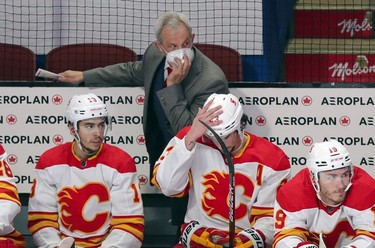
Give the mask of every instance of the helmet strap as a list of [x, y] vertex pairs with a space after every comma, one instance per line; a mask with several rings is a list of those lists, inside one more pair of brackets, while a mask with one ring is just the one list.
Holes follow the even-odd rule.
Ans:
[[95, 154], [97, 152], [88, 153], [84, 150], [80, 140], [80, 138], [78, 134], [78, 130], [75, 130], [75, 134], [73, 135], [74, 139], [75, 140], [78, 147], [87, 157], [89, 157]]
[[[318, 196], [320, 192], [320, 187], [318, 182], [319, 178], [317, 177], [319, 177], [318, 173], [314, 174], [312, 171], [310, 176], [311, 178], [312, 185], [317, 194]], [[320, 199], [320, 196], [317, 197]]]
[[347, 186], [345, 190], [343, 191], [347, 192], [351, 186], [352, 184], [352, 182], [350, 182]]

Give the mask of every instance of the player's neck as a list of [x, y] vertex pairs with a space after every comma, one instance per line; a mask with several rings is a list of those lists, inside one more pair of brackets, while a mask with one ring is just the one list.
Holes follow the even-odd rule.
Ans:
[[233, 155], [231, 156], [237, 156], [242, 153], [244, 147], [247, 142], [248, 138], [249, 138], [247, 134], [245, 133], [241, 138], [241, 135], [239, 135], [239, 139], [241, 140], [240, 143], [239, 147], [234, 150], [231, 154]]
[[89, 152], [83, 151], [86, 149], [79, 143], [81, 142], [75, 141], [73, 145], [73, 149], [75, 156], [79, 158], [81, 160], [94, 156], [97, 152], [98, 151], [93, 152]]

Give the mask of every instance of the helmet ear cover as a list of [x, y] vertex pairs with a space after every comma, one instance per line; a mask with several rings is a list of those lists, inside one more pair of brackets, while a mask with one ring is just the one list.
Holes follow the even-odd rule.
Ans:
[[[210, 110], [211, 109], [217, 106], [221, 105], [223, 113], [217, 117], [217, 118], [223, 122], [218, 125], [211, 128], [221, 137], [225, 137], [237, 130], [240, 134], [243, 131], [244, 127], [242, 124], [243, 110], [241, 105], [237, 97], [232, 94], [219, 94], [213, 93], [215, 94], [210, 95], [206, 101], [205, 106], [209, 101], [213, 100], [210, 106]], [[208, 129], [205, 134], [213, 140], [214, 136]]]

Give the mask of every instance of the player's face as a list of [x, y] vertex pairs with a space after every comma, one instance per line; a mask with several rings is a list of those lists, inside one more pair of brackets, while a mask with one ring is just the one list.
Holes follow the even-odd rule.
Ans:
[[348, 168], [344, 168], [340, 169], [332, 170], [330, 171], [320, 172], [319, 175], [320, 195], [324, 203], [328, 204], [333, 205], [339, 204], [343, 202], [345, 198], [346, 192], [345, 190], [350, 182], [350, 172]]
[[[235, 131], [230, 134], [224, 137], [221, 137], [226, 147], [230, 153], [233, 153], [234, 151], [238, 151], [238, 148], [242, 145], [242, 141], [239, 134], [238, 135], [238, 131]], [[214, 137], [212, 140], [215, 145], [219, 150], [223, 152], [221, 147], [220, 145]], [[233, 154], [231, 155], [235, 155], [237, 154]]]
[[167, 27], [165, 27], [162, 31], [162, 35], [163, 39], [162, 44], [158, 42], [160, 50], [166, 52], [168, 52], [167, 53], [172, 51], [184, 48], [191, 48], [193, 44], [194, 34], [190, 35], [189, 31], [184, 24], [180, 24], [180, 28], [178, 29], [174, 29]]
[[78, 135], [79, 135], [82, 148], [87, 154], [91, 154], [97, 152], [103, 142], [107, 126], [105, 122], [105, 118], [94, 118], [80, 121], [78, 124], [79, 125], [78, 130]]

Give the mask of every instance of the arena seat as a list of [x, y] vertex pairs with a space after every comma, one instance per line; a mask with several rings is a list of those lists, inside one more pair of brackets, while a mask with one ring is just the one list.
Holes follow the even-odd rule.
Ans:
[[0, 80], [7, 81], [33, 81], [36, 68], [36, 56], [34, 52], [27, 48], [23, 46], [14, 44], [0, 43]]
[[99, 43], [80, 43], [76, 44], [70, 44], [57, 47], [50, 51], [46, 56], [46, 69], [53, 72], [58, 73], [67, 70], [77, 70], [81, 71], [123, 62], [135, 61], [138, 60], [137, 54], [130, 48], [118, 45]]
[[193, 45], [197, 48], [219, 66], [224, 72], [226, 76], [228, 81], [243, 81], [242, 60], [241, 55], [239, 52], [232, 48], [220, 45], [214, 44], [196, 43]]

